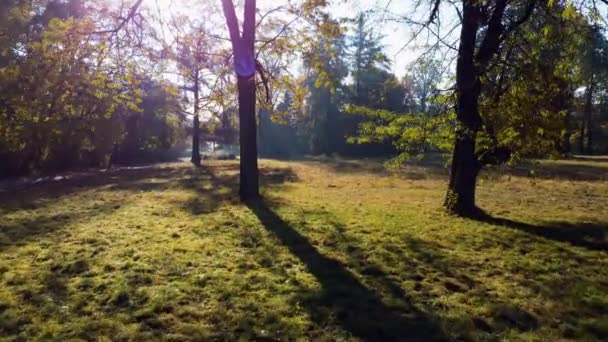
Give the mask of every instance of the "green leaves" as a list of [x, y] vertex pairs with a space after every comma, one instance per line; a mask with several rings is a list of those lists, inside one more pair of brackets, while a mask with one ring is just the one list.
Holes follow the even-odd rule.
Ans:
[[107, 45], [94, 34], [95, 26], [90, 18], [78, 19], [62, 19], [55, 17], [49, 19], [44, 27], [32, 22], [28, 39], [20, 41], [17, 45], [22, 51], [19, 55], [10, 57], [8, 64], [0, 65], [0, 102], [6, 104], [0, 108], [0, 155], [8, 153], [18, 160], [26, 156], [25, 164], [20, 166], [21, 172], [56, 167], [60, 164], [78, 163], [89, 150], [95, 150], [99, 158], [104, 159], [106, 154], [111, 152], [113, 144], [122, 137], [121, 119], [126, 113], [140, 111], [141, 95], [138, 78], [128, 60], [116, 64], [109, 54]]
[[564, 9], [562, 13], [562, 17], [567, 20], [571, 20], [575, 19], [578, 15], [578, 13], [576, 9], [572, 3], [570, 2], [569, 2]]
[[348, 105], [343, 108], [346, 113], [363, 117], [364, 121], [358, 126], [358, 135], [347, 138], [349, 143], [364, 144], [377, 142], [391, 142], [401, 153], [389, 164], [393, 167], [406, 159], [420, 157], [429, 150], [449, 151], [452, 147], [454, 130], [454, 112], [447, 111], [434, 115], [419, 113], [396, 113], [385, 110], [373, 109], [361, 106]]

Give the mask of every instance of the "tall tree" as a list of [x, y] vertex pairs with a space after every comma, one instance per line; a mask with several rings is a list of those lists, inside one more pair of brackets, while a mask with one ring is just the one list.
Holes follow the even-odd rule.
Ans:
[[380, 42], [381, 38], [370, 24], [366, 12], [360, 12], [355, 19], [355, 25], [348, 44], [351, 75], [353, 79], [352, 102], [357, 105], [369, 105], [370, 100], [369, 96], [384, 80], [385, 72], [389, 66], [389, 61]]
[[237, 76], [238, 103], [239, 117], [240, 169], [240, 182], [239, 193], [242, 200], [253, 199], [259, 197], [259, 176], [257, 156], [256, 109], [256, 87], [255, 80], [256, 64], [254, 48], [256, 23], [255, 24], [256, 8], [256, 0], [245, 0], [243, 16], [242, 34], [241, 35], [234, 5], [232, 0], [222, 0], [222, 5], [232, 45], [234, 65], [234, 69]]
[[408, 103], [410, 112], [427, 113], [429, 105], [433, 97], [437, 95], [439, 85], [443, 80], [443, 72], [440, 61], [433, 58], [419, 58], [408, 66], [408, 71], [404, 77], [403, 82], [409, 88], [409, 92], [411, 92], [409, 101], [414, 103]]
[[[456, 69], [456, 130], [449, 184], [444, 204], [449, 212], [460, 215], [467, 216], [476, 214], [475, 195], [477, 177], [482, 165], [478, 160], [476, 148], [477, 134], [482, 126], [482, 119], [479, 112], [479, 98], [482, 88], [482, 77], [490, 65], [492, 60], [499, 50], [503, 41], [522, 24], [528, 20], [541, 1], [535, 0], [528, 0], [522, 3], [513, 3], [508, 0], [496, 0], [485, 2], [481, 2], [470, 0], [463, 0], [461, 12], [461, 28]], [[431, 15], [431, 20], [435, 20], [436, 12], [441, 0], [437, 0], [435, 8]]]
[[177, 39], [177, 51], [175, 59], [178, 69], [185, 84], [181, 88], [185, 91], [192, 93], [192, 150], [191, 161], [194, 165], [199, 166], [201, 162], [200, 149], [200, 118], [203, 96], [202, 87], [206, 81], [204, 71], [210, 68], [209, 47], [208, 40], [201, 27], [196, 27], [191, 31]]
[[581, 127], [579, 139], [580, 145], [580, 151], [590, 154], [594, 151], [592, 150], [593, 132], [593, 119], [594, 105], [597, 99], [597, 90], [601, 83], [607, 83], [606, 78], [608, 78], [608, 41], [599, 26], [594, 25], [585, 28], [587, 29], [582, 31], [586, 33], [586, 43], [584, 46], [584, 56], [582, 59], [585, 91], [583, 113], [580, 127]]
[[342, 56], [345, 54], [345, 43], [343, 35], [332, 39], [326, 39], [318, 32], [318, 40], [304, 53], [305, 85], [307, 94], [304, 108], [307, 124], [307, 132], [310, 149], [313, 154], [324, 154], [328, 155], [335, 152], [342, 152], [342, 146], [347, 132], [344, 118], [340, 112], [340, 108], [345, 96], [343, 82], [348, 72], [346, 62]]

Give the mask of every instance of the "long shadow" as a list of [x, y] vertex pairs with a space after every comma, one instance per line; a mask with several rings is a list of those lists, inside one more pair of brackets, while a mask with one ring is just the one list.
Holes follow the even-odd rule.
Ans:
[[[301, 161], [321, 167], [325, 167], [338, 174], [371, 174], [381, 176], [385, 176], [396, 175], [384, 166], [382, 160], [376, 159], [367, 160], [345, 159], [317, 158], [302, 158]], [[410, 161], [402, 166], [404, 167], [396, 174], [401, 177], [399, 178], [416, 180], [425, 179], [434, 179], [446, 177], [448, 173], [444, 162], [436, 158], [430, 158], [419, 161]]]
[[587, 161], [594, 162], [608, 162], [608, 156], [591, 156], [577, 155], [570, 158], [573, 160]]
[[[354, 336], [367, 341], [441, 341], [446, 340], [437, 324], [433, 320], [410, 303], [406, 312], [396, 310], [387, 306], [376, 293], [372, 291], [365, 286], [339, 262], [323, 255], [303, 236], [272, 211], [261, 199], [247, 204], [267, 230], [272, 233], [296, 256], [301, 260], [316, 279], [321, 283], [323, 290], [320, 298], [315, 298], [305, 303], [312, 318], [320, 325], [332, 324], [331, 319], [337, 324]], [[330, 318], [325, 312], [330, 310]]]
[[21, 218], [8, 221], [0, 215], [0, 232], [5, 238], [0, 241], [0, 252], [10, 247], [22, 245], [27, 243], [32, 240], [48, 236], [57, 234], [66, 229], [71, 224], [78, 221], [88, 221], [95, 217], [108, 215], [121, 206], [124, 205], [124, 201], [111, 201], [82, 211], [70, 212], [65, 212], [51, 215], [41, 214], [29, 215]]
[[[188, 177], [179, 180], [179, 184], [182, 188], [192, 190], [197, 195], [185, 203], [181, 204], [182, 208], [196, 215], [211, 213], [226, 204], [235, 204], [240, 203], [240, 199], [238, 195], [239, 181], [239, 164], [233, 164], [229, 165], [221, 165], [210, 167], [202, 167]], [[262, 166], [259, 170], [259, 179], [262, 188], [267, 190], [274, 187], [281, 186], [289, 182], [293, 182], [297, 180], [297, 176], [291, 168], [279, 168]]]
[[479, 221], [518, 230], [554, 241], [566, 242], [574, 246], [582, 247], [591, 250], [608, 251], [608, 223], [577, 223], [575, 224], [563, 222], [558, 222], [545, 225], [536, 225], [512, 220], [505, 218], [494, 217], [488, 214], [484, 214], [471, 218]]
[[151, 191], [165, 187], [166, 183], [147, 183], [150, 178], [167, 179], [173, 179], [184, 176], [186, 168], [164, 167], [152, 167], [147, 167], [111, 170], [104, 172], [98, 171], [74, 175], [59, 181], [44, 181], [39, 183], [17, 184], [0, 190], [0, 214], [9, 213], [16, 210], [27, 209], [39, 209], [45, 206], [41, 200], [50, 199], [57, 200], [63, 197], [87, 190], [110, 185], [111, 190], [132, 190]]
[[[0, 239], [0, 251], [12, 246], [25, 243], [31, 240], [59, 232], [75, 221], [86, 221], [98, 215], [107, 215], [125, 204], [123, 199], [116, 199], [78, 211], [60, 213], [51, 215], [43, 213], [43, 209], [48, 205], [68, 196], [87, 190], [101, 188], [108, 191], [123, 191], [136, 193], [140, 192], [159, 191], [174, 187], [193, 191], [195, 195], [186, 203], [178, 203], [186, 210], [194, 214], [200, 214], [212, 212], [224, 204], [239, 203], [236, 191], [238, 184], [238, 164], [206, 166], [196, 169], [189, 167], [170, 165], [162, 165], [137, 167], [117, 169], [104, 172], [98, 171], [81, 174], [59, 181], [49, 181], [22, 186], [6, 191], [0, 191], [0, 233], [7, 239]], [[290, 168], [276, 168], [261, 166], [260, 171], [260, 179], [264, 187], [278, 186], [286, 182], [294, 181], [297, 177]], [[19, 219], [8, 220], [6, 215], [19, 210], [28, 211], [28, 215], [23, 215]], [[206, 183], [213, 186], [209, 188], [203, 187]]]
[[543, 163], [539, 165], [535, 165], [528, 163], [523, 163], [518, 166], [511, 168], [499, 168], [499, 173], [506, 173], [514, 176], [544, 179], [569, 180], [574, 181], [603, 181], [608, 180], [608, 167], [596, 164], [578, 164], [566, 163], [561, 161], [557, 161], [552, 163]]

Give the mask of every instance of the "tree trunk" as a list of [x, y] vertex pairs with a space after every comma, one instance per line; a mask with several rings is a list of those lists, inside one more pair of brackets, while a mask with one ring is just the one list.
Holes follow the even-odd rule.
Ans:
[[475, 154], [476, 136], [481, 124], [481, 119], [478, 109], [478, 100], [480, 92], [480, 83], [477, 68], [475, 64], [475, 57], [476, 39], [479, 26], [479, 13], [474, 2], [465, 0], [463, 4], [463, 18], [457, 63], [456, 80], [457, 104], [456, 110], [457, 122], [450, 179], [444, 205], [449, 212], [459, 215], [468, 216], [475, 214], [476, 210], [475, 201], [476, 179], [480, 169], [479, 163]]
[[195, 114], [193, 121], [192, 144], [192, 153], [191, 162], [196, 166], [201, 166], [200, 147], [200, 138], [199, 119], [198, 114]]
[[587, 122], [587, 138], [586, 153], [590, 155], [594, 154], [593, 153], [592, 142], [592, 131], [593, 127], [592, 124], [592, 120], [591, 115], [590, 115]]
[[240, 186], [239, 193], [242, 200], [253, 199], [259, 197], [258, 167], [257, 158], [257, 138], [255, 108], [255, 101], [256, 103], [254, 76], [248, 77], [238, 77], [237, 86], [238, 86], [239, 120], [240, 161]]
[[579, 146], [579, 153], [582, 154], [584, 153], [584, 149], [585, 143], [584, 139], [585, 137], [585, 118], [584, 115], [581, 121], [580, 127], [579, 142], [578, 140]]
[[239, 112], [240, 169], [240, 186], [239, 193], [242, 201], [259, 197], [258, 169], [257, 160], [257, 137], [255, 107], [256, 107], [255, 82], [256, 63], [254, 49], [256, 22], [255, 18], [256, 12], [256, 0], [246, 0], [244, 6], [242, 38], [239, 31], [238, 21], [232, 0], [222, 0], [222, 5], [233, 49], [234, 70], [237, 75], [237, 81]]
[[[592, 122], [593, 100], [593, 96], [594, 86], [593, 81], [590, 81], [587, 87], [584, 112], [583, 127], [581, 134], [584, 134], [581, 140], [581, 152], [584, 151], [588, 154], [591, 154], [592, 150]], [[584, 144], [585, 140], [585, 134], [586, 136], [586, 145]]]
[[570, 140], [572, 132], [571, 131], [571, 111], [568, 109], [565, 116], [565, 121], [564, 126], [565, 124], [565, 131], [562, 138], [561, 148], [561, 152], [566, 155], [569, 155], [571, 152], [571, 147]]
[[194, 90], [194, 105], [193, 112], [194, 116], [193, 120], [192, 143], [192, 153], [191, 162], [196, 166], [201, 166], [200, 147], [200, 133], [199, 112], [200, 102], [199, 93], [199, 75], [197, 70], [194, 77], [194, 82], [193, 86]]

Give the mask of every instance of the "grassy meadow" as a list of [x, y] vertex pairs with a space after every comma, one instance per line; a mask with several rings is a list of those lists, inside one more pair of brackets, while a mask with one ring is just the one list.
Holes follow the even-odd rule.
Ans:
[[62, 181], [45, 181], [30, 185], [5, 183], [0, 191], [0, 340], [119, 341], [295, 340], [300, 341], [599, 341], [608, 339], [608, 157], [543, 162], [533, 166], [487, 171], [481, 175], [477, 201], [489, 216], [476, 220], [447, 216], [441, 209], [448, 173], [442, 166], [409, 166], [397, 174], [388, 174], [378, 162], [346, 160], [261, 161], [263, 201], [243, 205], [237, 197], [238, 161], [206, 161], [199, 170], [184, 162], [76, 174]]

